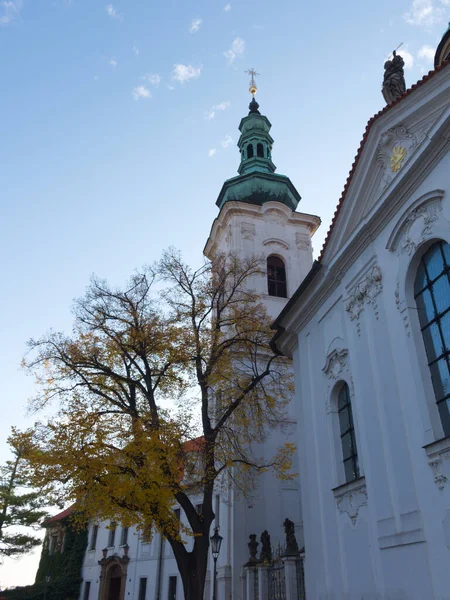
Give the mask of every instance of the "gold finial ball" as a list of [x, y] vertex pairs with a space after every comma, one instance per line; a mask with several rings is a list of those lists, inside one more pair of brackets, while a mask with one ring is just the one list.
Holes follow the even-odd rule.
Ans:
[[251, 85], [249, 89], [250, 92], [254, 97], [255, 93], [256, 95], [257, 89], [256, 85]]

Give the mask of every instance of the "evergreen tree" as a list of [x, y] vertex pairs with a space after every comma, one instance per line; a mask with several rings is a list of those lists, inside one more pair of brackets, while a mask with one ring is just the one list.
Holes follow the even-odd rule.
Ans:
[[41, 543], [40, 538], [30, 534], [29, 528], [39, 528], [42, 521], [46, 514], [42, 509], [42, 502], [38, 492], [29, 490], [24, 466], [23, 455], [28, 439], [27, 434], [22, 434], [13, 430], [13, 436], [8, 439], [12, 455], [11, 459], [6, 461], [5, 465], [0, 467], [0, 557], [6, 556], [15, 557], [30, 551]]

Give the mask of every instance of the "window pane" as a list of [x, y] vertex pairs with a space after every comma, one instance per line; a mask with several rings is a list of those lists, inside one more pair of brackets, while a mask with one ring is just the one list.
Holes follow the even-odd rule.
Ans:
[[418, 269], [415, 281], [414, 290], [414, 292], [415, 296], [421, 292], [425, 287], [427, 284], [426, 273], [424, 265], [422, 261], [421, 262]]
[[344, 463], [345, 479], [347, 482], [356, 479], [357, 475], [354, 464], [353, 460], [350, 459], [345, 462]]
[[443, 242], [442, 247], [447, 265], [450, 266], [450, 246], [448, 243], [444, 243]]
[[342, 409], [342, 408], [348, 404], [349, 404], [349, 396], [348, 385], [344, 384], [341, 389], [338, 396], [338, 410]]
[[432, 362], [439, 356], [443, 353], [442, 340], [440, 334], [438, 325], [435, 323], [423, 330], [423, 336], [428, 359], [428, 362]]
[[432, 289], [438, 313], [441, 313], [448, 309], [450, 305], [450, 286], [447, 275], [444, 274], [433, 284]]
[[348, 431], [349, 430], [351, 425], [351, 421], [348, 408], [345, 408], [339, 412], [339, 416], [340, 430], [341, 434]]
[[444, 433], [445, 436], [450, 436], [450, 399], [442, 402], [438, 404], [439, 412]]
[[440, 321], [440, 323], [441, 329], [444, 340], [445, 348], [448, 352], [450, 349], [450, 312], [448, 312], [445, 316], [444, 315]]
[[442, 272], [444, 268], [443, 258], [439, 242], [430, 248], [424, 255], [423, 260], [426, 265], [429, 278], [432, 280], [439, 276]]
[[353, 455], [354, 449], [353, 441], [351, 433], [346, 433], [341, 439], [342, 444], [343, 456], [344, 460], [348, 459], [349, 458]]
[[416, 298], [417, 305], [419, 318], [421, 326], [422, 328], [431, 321], [435, 316], [435, 314], [431, 296], [429, 290], [423, 290], [425, 291]]
[[431, 373], [436, 399], [439, 400], [446, 396], [448, 394], [450, 394], [450, 374], [448, 369], [447, 362], [445, 358], [444, 358], [430, 366]]

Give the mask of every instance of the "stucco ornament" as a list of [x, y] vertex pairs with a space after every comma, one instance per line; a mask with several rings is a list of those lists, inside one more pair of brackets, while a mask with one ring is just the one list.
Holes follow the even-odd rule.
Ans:
[[395, 173], [399, 171], [402, 167], [405, 159], [407, 155], [407, 149], [400, 145], [396, 145], [392, 150], [390, 161], [390, 167], [392, 172]]
[[241, 224], [241, 234], [243, 238], [244, 239], [251, 240], [254, 238], [255, 234], [255, 225], [251, 223], [243, 222]]
[[450, 445], [447, 438], [442, 439], [426, 448], [428, 456], [428, 463], [432, 471], [434, 481], [439, 490], [443, 490], [450, 478]]
[[396, 175], [403, 167], [425, 136], [425, 132], [420, 131], [412, 132], [407, 129], [405, 125], [401, 124], [388, 130], [381, 135], [379, 144], [377, 150], [377, 162], [382, 168], [383, 173], [378, 192], [382, 193]]
[[347, 514], [350, 519], [353, 526], [356, 525], [361, 508], [362, 507], [367, 505], [368, 497], [365, 483], [363, 480], [359, 485], [351, 487], [341, 492], [335, 492], [335, 496], [338, 510], [340, 514]]
[[310, 238], [307, 234], [302, 234], [304, 233], [297, 232], [296, 235], [296, 245], [298, 249], [303, 250], [309, 250], [311, 245]]
[[438, 220], [438, 214], [442, 207], [440, 201], [436, 200], [435, 202], [431, 202], [416, 208], [409, 214], [403, 225], [403, 238], [399, 246], [397, 254], [408, 253], [406, 254], [411, 255], [421, 243], [431, 235], [433, 223]]
[[323, 370], [327, 375], [330, 379], [335, 380], [339, 379], [342, 373], [347, 367], [347, 363], [348, 349], [337, 349], [332, 352], [327, 358], [326, 363]]
[[382, 275], [381, 270], [378, 265], [374, 265], [361, 281], [353, 287], [347, 300], [345, 306], [346, 311], [350, 314], [350, 319], [358, 321], [365, 304], [372, 304], [376, 310], [377, 309], [376, 298], [382, 290]]

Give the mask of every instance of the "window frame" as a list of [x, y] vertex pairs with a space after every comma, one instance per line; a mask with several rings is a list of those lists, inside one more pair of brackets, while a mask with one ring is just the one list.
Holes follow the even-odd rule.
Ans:
[[120, 546], [124, 546], [128, 544], [129, 527], [122, 527], [121, 534]]
[[[168, 600], [176, 600], [177, 597], [178, 579], [177, 575], [169, 575], [168, 585], [167, 592], [167, 596]], [[173, 591], [172, 589], [172, 585], [171, 585], [175, 581], [174, 592], [173, 596], [171, 593]]]
[[92, 528], [91, 533], [91, 537], [90, 542], [89, 551], [95, 551], [98, 537], [99, 526], [97, 525], [93, 525]]
[[[271, 253], [266, 259], [266, 272], [267, 292], [268, 296], [275, 298], [281, 298], [288, 299], [288, 294], [287, 269], [286, 261], [281, 255]], [[273, 277], [271, 279], [269, 269], [271, 267], [269, 264], [270, 259], [274, 258], [282, 262], [284, 269], [284, 280]], [[281, 287], [282, 288], [281, 293], [275, 293], [271, 293], [271, 284], [275, 286], [275, 290], [278, 292], [278, 288]], [[281, 268], [276, 266], [271, 268], [277, 269]]]
[[[353, 410], [350, 387], [346, 381], [342, 380], [338, 385], [336, 392], [337, 421], [338, 421], [341, 456], [341, 461], [343, 469], [344, 483], [350, 483], [358, 479], [361, 475], [359, 463], [358, 446], [356, 439], [356, 429], [354, 423]], [[345, 447], [343, 442], [343, 438], [350, 435], [351, 445], [351, 454], [345, 459]], [[348, 414], [348, 427], [343, 429], [341, 421], [341, 414], [345, 410]], [[354, 476], [350, 478], [347, 476], [346, 465], [347, 461], [353, 466]], [[340, 406], [342, 390], [346, 390], [346, 401], [344, 405]]]
[[110, 523], [110, 528], [108, 531], [108, 548], [112, 548], [115, 547], [115, 539], [117, 527], [117, 525], [114, 521]]
[[[411, 277], [410, 282], [410, 290], [413, 300], [416, 315], [414, 320], [417, 337], [421, 338], [421, 344], [418, 344], [418, 356], [423, 376], [427, 373], [427, 377], [423, 379], [427, 389], [427, 397], [432, 398], [433, 402], [428, 402], [431, 411], [430, 416], [436, 438], [450, 437], [450, 409], [447, 408], [448, 413], [446, 422], [444, 422], [439, 405], [450, 402], [450, 393], [444, 394], [442, 398], [438, 398], [433, 382], [431, 367], [444, 358], [450, 373], [450, 346], [442, 333], [441, 319], [450, 313], [450, 304], [442, 311], [437, 310], [435, 295], [433, 287], [437, 281], [446, 276], [450, 285], [450, 261], [446, 258], [443, 248], [444, 244], [450, 247], [450, 242], [445, 239], [440, 238], [431, 240], [420, 248], [410, 266]], [[444, 267], [436, 277], [430, 279], [428, 271], [424, 265], [424, 257], [434, 246], [439, 246]], [[437, 326], [440, 340], [443, 344], [441, 354], [430, 360], [430, 342], [425, 339], [424, 332], [430, 329], [433, 325]], [[433, 317], [423, 325], [419, 315], [420, 308], [417, 301], [427, 290], [433, 306]], [[425, 268], [426, 285], [416, 292], [416, 284], [419, 273], [421, 267]]]
[[147, 589], [148, 578], [146, 577], [140, 577], [139, 582], [138, 600], [144, 600], [146, 599]]

